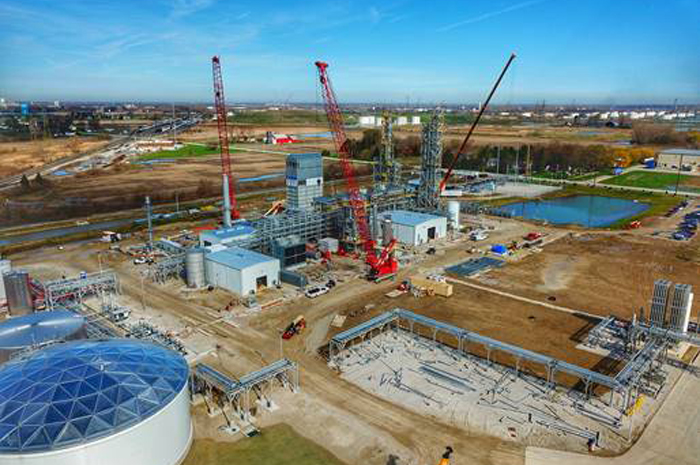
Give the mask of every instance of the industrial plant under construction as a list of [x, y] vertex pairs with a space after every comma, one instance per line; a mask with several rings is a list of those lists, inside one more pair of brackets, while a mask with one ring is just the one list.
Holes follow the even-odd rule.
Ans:
[[[473, 148], [475, 133], [516, 56], [511, 54], [468, 125], [456, 132], [463, 140], [446, 154], [447, 127], [445, 108], [430, 108], [415, 116], [381, 111], [348, 124], [331, 79], [332, 65], [314, 62], [326, 115], [312, 134], [284, 134], [272, 127], [262, 128], [263, 144], [233, 136], [219, 56], [212, 57], [214, 104], [210, 112], [181, 124], [179, 118], [132, 133], [121, 148], [105, 148], [112, 156], [103, 169], [138, 170], [145, 162], [156, 178], [187, 140], [208, 124], [217, 140], [214, 148], [189, 140], [190, 156], [204, 156], [222, 192], [182, 207], [180, 198], [156, 205], [150, 195], [139, 195], [146, 207], [136, 220], [121, 217], [56, 227], [66, 238], [57, 245], [42, 241], [59, 235], [25, 230], [24, 242], [7, 235], [8, 255], [0, 264], [0, 301], [6, 319], [0, 323], [0, 464], [106, 464], [155, 465], [239, 463], [221, 450], [244, 451], [273, 437], [276, 425], [290, 425], [294, 441], [309, 440], [328, 453], [325, 463], [416, 464], [692, 463], [659, 457], [697, 457], [700, 334], [694, 292], [700, 283], [694, 232], [679, 250], [673, 234], [696, 229], [700, 216], [698, 196], [596, 186], [597, 177], [568, 181], [533, 175], [531, 145], [498, 148], [486, 171], [460, 169]], [[242, 157], [257, 155], [279, 159], [274, 172], [243, 180], [238, 171]], [[408, 131], [420, 141], [420, 158], [406, 162], [397, 156], [396, 132]], [[379, 145], [369, 161], [356, 157], [358, 127], [373, 126]], [[74, 161], [46, 172], [75, 170], [72, 183], [87, 182]], [[149, 158], [126, 151], [136, 143], [149, 145]], [[248, 188], [279, 176], [283, 183]], [[294, 455], [295, 441], [281, 447]]]

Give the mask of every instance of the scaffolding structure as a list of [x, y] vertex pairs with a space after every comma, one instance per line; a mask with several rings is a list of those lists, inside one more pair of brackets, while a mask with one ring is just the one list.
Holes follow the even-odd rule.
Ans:
[[615, 376], [609, 376], [548, 356], [472, 332], [402, 309], [396, 308], [333, 337], [329, 344], [329, 360], [335, 364], [335, 359], [353, 340], [369, 338], [376, 332], [381, 332], [387, 329], [406, 330], [413, 334], [417, 330], [416, 326], [426, 329], [435, 341], [438, 334], [450, 335], [456, 339], [458, 352], [468, 353], [469, 345], [477, 345], [484, 348], [487, 355], [486, 360], [491, 364], [491, 353], [497, 351], [511, 355], [515, 360], [514, 373], [516, 377], [520, 376], [520, 368], [522, 361], [533, 362], [545, 368], [547, 385], [553, 390], [556, 386], [556, 373], [565, 373], [578, 378], [583, 384], [585, 397], [590, 397], [594, 385], [608, 387], [610, 391], [609, 405], [615, 405], [614, 395], [618, 393], [621, 400], [618, 404], [620, 411], [625, 412], [636, 399], [641, 390], [642, 379], [651, 372], [657, 372], [666, 356], [670, 342], [668, 338], [656, 337], [645, 338], [642, 348], [633, 353], [621, 371]]
[[184, 276], [185, 272], [185, 259], [186, 255], [183, 253], [181, 254], [172, 256], [158, 261], [150, 266], [147, 273], [148, 278], [153, 281], [161, 284], [170, 279]]
[[381, 192], [392, 186], [400, 186], [400, 165], [396, 162], [394, 150], [393, 131], [391, 116], [386, 110], [382, 117], [382, 132], [381, 149], [377, 154], [373, 168], [374, 189]]
[[115, 272], [111, 270], [105, 270], [99, 272], [84, 274], [76, 278], [62, 279], [47, 282], [44, 284], [46, 304], [50, 310], [54, 310], [57, 305], [64, 306], [73, 303], [81, 303], [85, 297], [100, 294], [107, 292], [120, 293], [120, 287], [119, 282]]
[[440, 189], [439, 185], [440, 181], [438, 177], [442, 164], [442, 142], [443, 116], [441, 111], [436, 110], [429, 121], [424, 124], [422, 131], [421, 162], [420, 183], [418, 189], [416, 201], [419, 208], [427, 210], [439, 210]]
[[269, 408], [271, 404], [270, 393], [276, 382], [290, 389], [296, 394], [299, 390], [299, 372], [297, 363], [285, 358], [283, 358], [261, 369], [245, 375], [239, 379], [235, 379], [228, 375], [224, 374], [205, 364], [197, 364], [192, 374], [195, 393], [201, 392], [211, 398], [227, 402], [233, 406], [241, 420], [250, 422], [251, 400], [251, 392], [260, 401], [265, 403]]

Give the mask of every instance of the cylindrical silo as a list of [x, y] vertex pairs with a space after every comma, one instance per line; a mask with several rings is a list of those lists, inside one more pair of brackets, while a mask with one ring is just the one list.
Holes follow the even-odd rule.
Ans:
[[12, 271], [12, 272], [4, 274], [3, 278], [10, 314], [13, 316], [25, 315], [33, 312], [33, 301], [30, 289], [29, 276], [27, 272], [23, 271]]
[[393, 239], [393, 235], [392, 222], [390, 218], [384, 218], [381, 223], [382, 227], [382, 243], [385, 245], [389, 243]]
[[6, 295], [3, 277], [4, 274], [11, 271], [11, 260], [0, 260], [0, 306], [6, 301]]
[[13, 353], [26, 349], [43, 345], [51, 342], [83, 339], [87, 338], [86, 321], [84, 317], [73, 312], [65, 310], [40, 312], [8, 319], [0, 323], [0, 364], [10, 359]]
[[449, 222], [455, 230], [459, 230], [460, 220], [460, 202], [455, 200], [447, 201], [448, 219]]
[[201, 288], [206, 286], [204, 259], [205, 253], [205, 249], [200, 247], [195, 247], [188, 250], [186, 254], [186, 278], [188, 287], [195, 288]]

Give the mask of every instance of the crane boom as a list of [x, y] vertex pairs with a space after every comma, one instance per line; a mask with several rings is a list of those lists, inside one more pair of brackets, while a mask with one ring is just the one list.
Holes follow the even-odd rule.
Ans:
[[355, 221], [366, 256], [367, 262], [372, 266], [377, 260], [374, 242], [371, 238], [364, 199], [362, 198], [351, 161], [351, 155], [348, 148], [348, 140], [345, 132], [342, 115], [329, 77], [327, 73], [328, 63], [318, 61], [314, 63], [317, 68], [324, 98], [325, 108], [335, 146], [338, 152], [344, 176]]
[[[237, 206], [235, 191], [235, 187], [232, 176], [231, 161], [228, 136], [227, 119], [226, 108], [220, 59], [217, 55], [212, 58], [213, 81], [215, 102], [215, 106], [221, 158], [222, 174], [228, 184], [228, 189], [229, 201], [231, 209], [231, 217], [239, 220], [240, 216]], [[227, 199], [224, 199], [225, 204]]]
[[484, 103], [481, 107], [458, 151], [453, 158], [447, 171], [439, 186], [439, 192], [442, 193], [456, 165], [459, 158], [466, 149], [469, 141], [474, 131], [490, 101], [500, 84], [505, 74], [513, 61], [516, 57], [515, 53], [512, 53], [493, 86]]

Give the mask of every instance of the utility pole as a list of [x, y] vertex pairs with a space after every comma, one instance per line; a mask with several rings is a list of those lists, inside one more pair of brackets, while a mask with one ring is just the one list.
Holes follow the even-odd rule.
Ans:
[[529, 178], [531, 173], [530, 156], [531, 154], [530, 149], [531, 147], [528, 143], [527, 148], [527, 152], [526, 157], [527, 155], [526, 161], [525, 174], [527, 178]]
[[501, 147], [500, 144], [497, 148], [497, 174], [500, 174], [500, 159], [501, 151]]
[[678, 194], [679, 185], [681, 177], [681, 171], [683, 163], [683, 158], [684, 156], [681, 152], [680, 159], [678, 166], [677, 176], [675, 188], [674, 196]]
[[148, 237], [148, 241], [147, 248], [150, 253], [153, 249], [153, 240], [152, 217], [152, 206], [150, 196], [146, 196], [145, 207], [147, 215]]
[[172, 106], [172, 118], [171, 127], [172, 131], [173, 149], [175, 148], [176, 142], [175, 118], [175, 105], [173, 101]]

